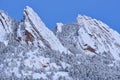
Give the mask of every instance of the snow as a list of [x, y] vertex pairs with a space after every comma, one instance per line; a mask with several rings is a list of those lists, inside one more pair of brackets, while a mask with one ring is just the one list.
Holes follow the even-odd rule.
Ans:
[[[37, 45], [38, 45], [39, 42], [39, 46], [44, 47], [45, 47], [44, 43], [40, 40], [38, 40], [39, 35], [32, 27], [29, 22], [25, 22], [25, 27], [26, 25], [25, 30], [26, 30], [31, 33], [34, 37], [35, 38], [34, 41], [35, 39], [34, 44]], [[34, 32], [33, 33], [33, 31], [34, 31]], [[38, 35], [37, 36], [37, 34], [38, 34]]]
[[30, 21], [29, 21], [33, 26], [33, 27], [37, 32], [40, 36], [41, 37], [45, 39], [43, 40], [46, 40], [49, 44], [49, 46], [54, 50], [62, 52], [60, 53], [65, 52], [65, 53], [69, 51], [64, 47], [63, 46], [54, 34], [53, 32], [48, 29], [39, 17], [31, 8], [27, 6], [25, 10], [24, 14], [26, 17], [27, 20], [29, 17]]
[[51, 69], [55, 69], [59, 70], [60, 66], [57, 66], [56, 63], [50, 63], [49, 66]]
[[7, 45], [7, 41], [5, 41], [5, 37], [7, 36], [5, 36], [7, 32], [8, 33], [12, 32], [11, 27], [11, 23], [8, 17], [4, 12], [0, 11], [0, 31], [2, 31], [0, 34], [0, 41], [5, 43], [5, 45]]
[[3, 68], [3, 64], [0, 64], [0, 68]]
[[[119, 54], [117, 53], [120, 53], [120, 49], [119, 49], [120, 47], [115, 45], [116, 44], [120, 44], [120, 34], [110, 28], [104, 23], [95, 19], [90, 18], [90, 17], [78, 15], [77, 20], [78, 24], [81, 26], [79, 30], [78, 29], [79, 36], [78, 38], [79, 42], [81, 45], [83, 49], [87, 47], [83, 45], [85, 45], [86, 44], [96, 50], [96, 53], [99, 53], [108, 52], [113, 55], [114, 59], [116, 60], [120, 60]], [[90, 53], [88, 50], [86, 53]]]
[[39, 73], [34, 73], [33, 75], [33, 79], [40, 79], [41, 78], [46, 79], [46, 75], [42, 73], [41, 74]]
[[[22, 23], [21, 21], [19, 25], [17, 28], [17, 35], [12, 37], [22, 37], [22, 41], [20, 43], [16, 42], [18, 46], [14, 45], [11, 39], [10, 40], [5, 40], [6, 36], [6, 33], [12, 33], [11, 30], [11, 23], [7, 15], [3, 13], [1, 14], [0, 15], [0, 31], [2, 31], [0, 34], [0, 42], [4, 42], [2, 43], [6, 45], [0, 45], [2, 48], [0, 52], [3, 52], [1, 58], [5, 59], [1, 59], [0, 68], [1, 73], [0, 74], [5, 75], [5, 77], [11, 77], [13, 73], [15, 76], [19, 78], [23, 77], [27, 77], [31, 76], [34, 79], [38, 79], [38, 80], [42, 78], [46, 80], [50, 77], [54, 80], [58, 80], [60, 76], [61, 77], [64, 77], [68, 79], [66, 80], [70, 80], [70, 69], [72, 72], [72, 69], [75, 70], [76, 66], [74, 68], [74, 64], [71, 61], [76, 61], [75, 62], [75, 64], [80, 65], [81, 63], [84, 67], [82, 60], [83, 62], [86, 58], [88, 61], [88, 63], [93, 62], [91, 58], [96, 58], [96, 61], [102, 61], [102, 57], [109, 58], [108, 60], [111, 59], [109, 64], [107, 65], [110, 67], [115, 67], [117, 63], [117, 65], [119, 65], [120, 57], [120, 34], [117, 32], [108, 27], [107, 25], [100, 21], [98, 21], [89, 17], [85, 16], [78, 15], [77, 20], [77, 25], [72, 26], [72, 27], [77, 26], [77, 30], [75, 30], [75, 37], [74, 35], [70, 35], [69, 40], [67, 40], [63, 38], [64, 34], [62, 35], [63, 41], [60, 42], [58, 38], [61, 36], [55, 36], [51, 30], [49, 30], [38, 16], [31, 8], [27, 6], [24, 13], [25, 19]], [[24, 35], [25, 30], [29, 31], [34, 37], [34, 41], [29, 44], [24, 43], [25, 41], [25, 33]], [[66, 48], [73, 48], [75, 47], [71, 47], [72, 43], [76, 43], [75, 46], [76, 47], [80, 50], [76, 51], [72, 56], [65, 55], [67, 54], [71, 54], [71, 52]], [[62, 33], [66, 25], [62, 26], [64, 25], [61, 23], [57, 23], [57, 29], [58, 35]], [[65, 52], [64, 57], [62, 56], [63, 54], [53, 54], [54, 50], [61, 52]], [[95, 54], [89, 50], [85, 49], [89, 46], [94, 49], [95, 49]], [[69, 47], [64, 47], [61, 43], [65, 44], [70, 41], [70, 45], [68, 44]], [[10, 52], [9, 54], [9, 50], [11, 50], [11, 47], [15, 49], [14, 52]], [[107, 55], [103, 53], [106, 51]], [[19, 52], [19, 50], [20, 49], [23, 51]], [[71, 60], [69, 62], [65, 60]], [[96, 64], [95, 66], [97, 67], [97, 63], [94, 64]], [[72, 76], [75, 77], [74, 73]], [[99, 58], [96, 57], [97, 56], [99, 56]], [[70, 59], [74, 59], [76, 60], [72, 60]], [[92, 55], [97, 55], [94, 57], [95, 56]], [[58, 58], [58, 59], [55, 58], [59, 57]], [[79, 66], [78, 71], [80, 67]], [[20, 29], [23, 28], [25, 29]], [[67, 34], [67, 29], [66, 32]], [[104, 66], [103, 64], [102, 67]]]
[[[8, 40], [4, 40], [5, 47], [6, 46], [8, 45]], [[0, 39], [1, 39], [1, 38], [0, 37]]]
[[[0, 19], [1, 19], [0, 21], [0, 31], [3, 31], [0, 33], [0, 40], [1, 42], [4, 41], [4, 36], [5, 36], [6, 32], [4, 28], [3, 23], [2, 22], [4, 22], [2, 21], [2, 17], [0, 16]], [[1, 22], [2, 21], [2, 22]]]
[[57, 32], [62, 32], [62, 29], [63, 23], [56, 23], [57, 27]]
[[28, 66], [29, 68], [38, 69], [45, 67], [43, 66], [48, 66], [49, 61], [50, 62], [49, 58], [44, 58], [46, 57], [40, 56], [38, 57], [34, 55], [35, 51], [33, 52], [29, 52], [28, 51], [27, 56], [29, 56], [29, 58], [25, 60], [24, 59], [25, 66]]
[[2, 31], [0, 34], [0, 41], [3, 42], [4, 41], [4, 37], [6, 33], [6, 32], [3, 28], [2, 24], [0, 22], [0, 31]]
[[18, 67], [14, 67], [16, 68], [13, 68], [12, 72], [19, 78], [21, 77], [21, 73], [20, 75]]
[[41, 78], [41, 74], [37, 73], [34, 73], [33, 75], [33, 79], [40, 79]]
[[61, 76], [62, 77], [68, 77], [69, 79], [69, 76], [67, 72], [56, 72], [54, 76], [53, 77], [54, 80], [59, 80], [57, 79]]
[[70, 65], [64, 62], [61, 62], [61, 64], [63, 68], [64, 69], [70, 67]]
[[11, 23], [8, 17], [5, 13], [1, 12], [0, 15], [0, 17], [1, 21], [0, 22], [3, 22], [2, 23], [4, 28], [7, 33], [11, 32], [12, 31], [11, 28], [11, 24], [9, 23]]
[[81, 43], [85, 48], [84, 44], [85, 46], [86, 44], [92, 47], [93, 49], [94, 47], [94, 42], [88, 34], [88, 32], [87, 34], [83, 28], [80, 28], [78, 32], [79, 32], [79, 35], [82, 36], [78, 38], [81, 39], [82, 39], [83, 43]]

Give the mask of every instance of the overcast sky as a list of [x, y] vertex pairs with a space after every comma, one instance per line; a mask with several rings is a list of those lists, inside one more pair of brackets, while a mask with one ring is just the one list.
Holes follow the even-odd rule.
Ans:
[[93, 18], [95, 18], [102, 21], [108, 25], [112, 28], [116, 30], [120, 33], [120, 0], [0, 0], [0, 9], [1, 9], [8, 13], [9, 16], [18, 20], [21, 20], [23, 15], [23, 11], [25, 7], [27, 5], [33, 8], [38, 14], [47, 26], [47, 27], [52, 28], [54, 28], [57, 22], [61, 22], [66, 24], [68, 23], [75, 22], [76, 20], [77, 15], [80, 14], [89, 16]]

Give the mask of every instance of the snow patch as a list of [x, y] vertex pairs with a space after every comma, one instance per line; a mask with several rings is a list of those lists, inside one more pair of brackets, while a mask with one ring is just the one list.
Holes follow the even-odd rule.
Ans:
[[57, 32], [62, 32], [62, 29], [63, 23], [56, 23], [57, 27]]

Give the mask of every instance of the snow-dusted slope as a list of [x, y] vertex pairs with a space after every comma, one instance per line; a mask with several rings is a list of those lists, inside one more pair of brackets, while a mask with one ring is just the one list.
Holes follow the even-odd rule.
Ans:
[[[26, 42], [32, 42], [36, 40], [37, 40], [37, 41], [40, 45], [41, 46], [43, 47], [46, 46], [54, 50], [59, 51], [62, 53], [63, 52], [69, 52], [66, 48], [62, 46], [61, 41], [60, 43], [59, 39], [57, 39], [53, 32], [48, 29], [39, 17], [31, 8], [27, 6], [25, 10], [24, 11], [24, 21], [23, 23], [25, 26], [26, 39], [27, 38], [26, 40], [25, 38]], [[22, 25], [21, 27], [23, 27]], [[22, 35], [21, 36], [22, 38]]]
[[34, 11], [33, 9], [27, 6], [24, 10], [24, 17], [22, 21], [17, 21], [12, 19], [6, 14], [2, 11], [0, 11], [0, 80], [120, 80], [120, 34], [110, 28], [105, 24], [102, 22], [95, 19], [90, 18], [90, 17], [78, 15], [77, 20], [77, 22], [71, 24], [67, 24], [57, 23], [56, 26], [57, 26], [55, 30], [53, 31], [49, 30], [45, 25], [38, 15]]
[[89, 17], [85, 16], [78, 16], [77, 19], [78, 24], [82, 26], [81, 27], [78, 32], [78, 33], [80, 37], [79, 36], [80, 43], [85, 50], [86, 48], [87, 50], [88, 46], [95, 50], [94, 52], [98, 54], [105, 52], [109, 53], [113, 55], [114, 59], [120, 60], [120, 47], [118, 46], [117, 45], [117, 44], [120, 45], [120, 35], [116, 32], [111, 29], [105, 24], [100, 21], [98, 21], [94, 19], [90, 19]]
[[0, 32], [1, 30], [0, 37], [0, 41], [2, 41], [2, 43], [5, 39], [5, 37], [6, 33], [10, 33], [11, 31], [11, 22], [8, 16], [2, 11], [0, 11]]
[[[120, 60], [120, 34], [108, 27], [107, 25], [100, 21], [98, 21], [95, 19], [90, 18], [90, 17], [78, 15], [77, 19], [77, 23], [65, 25], [62, 25], [61, 29], [63, 29], [59, 32], [58, 33], [59, 29], [59, 24], [58, 27], [55, 33], [57, 37], [58, 37], [65, 47], [69, 48], [71, 46], [75, 47], [70, 50], [73, 50], [75, 48], [77, 50], [78, 48], [78, 52], [80, 50], [85, 53], [96, 54], [100, 55], [103, 54], [104, 56], [104, 53], [108, 53], [113, 56], [115, 60]], [[74, 51], [73, 52], [74, 54]]]

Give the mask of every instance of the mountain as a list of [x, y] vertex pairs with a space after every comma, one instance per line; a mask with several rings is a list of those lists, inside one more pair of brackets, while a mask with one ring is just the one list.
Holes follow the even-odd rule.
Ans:
[[69, 24], [56, 23], [56, 27], [53, 31], [48, 29], [39, 16], [35, 13], [33, 9], [27, 6], [24, 10], [23, 20], [19, 21], [17, 21], [8, 16], [5, 12], [1, 10], [0, 13], [0, 79], [3, 80], [11, 80], [9, 79], [16, 80], [120, 80], [120, 34], [114, 30], [112, 29], [104, 23], [95, 19], [93, 19], [87, 16], [84, 16], [78, 15], [77, 20], [76, 22]]
[[[81, 51], [85, 53], [86, 54], [91, 54], [102, 55], [106, 55], [103, 53], [107, 53], [106, 54], [108, 53], [111, 54], [111, 58], [112, 56], [115, 60], [119, 60], [120, 59], [119, 55], [120, 51], [120, 37], [119, 33], [118, 33], [115, 31], [111, 29], [105, 24], [100, 21], [98, 21], [95, 19], [91, 19], [90, 17], [78, 15], [77, 20], [77, 22], [72, 24], [64, 25], [58, 25], [58, 27], [55, 33], [56, 35], [64, 46], [68, 48], [72, 53], [79, 53], [80, 50], [81, 53]], [[60, 29], [58, 28], [61, 28], [61, 31], [59, 31]], [[78, 52], [76, 52], [77, 50]]]

